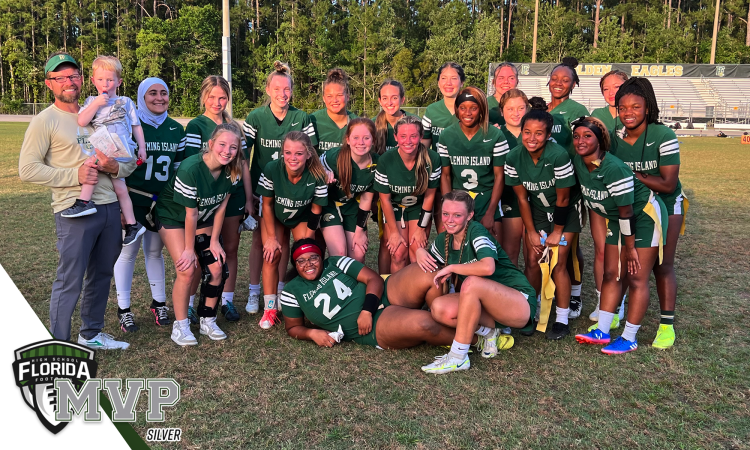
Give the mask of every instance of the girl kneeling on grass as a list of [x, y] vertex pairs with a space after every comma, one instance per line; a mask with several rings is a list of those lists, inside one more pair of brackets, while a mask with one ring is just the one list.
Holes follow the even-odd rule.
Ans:
[[265, 310], [259, 324], [262, 329], [269, 329], [278, 321], [277, 314], [278, 273], [281, 260], [282, 242], [289, 243], [290, 231], [295, 241], [307, 238], [313, 238], [319, 226], [323, 209], [328, 203], [328, 188], [326, 182], [326, 172], [308, 135], [300, 131], [290, 131], [281, 142], [281, 158], [268, 163], [260, 177], [257, 191], [262, 197], [262, 224], [263, 260], [262, 273]]
[[[637, 350], [636, 334], [647, 309], [649, 301], [649, 275], [656, 264], [662, 248], [666, 230], [661, 221], [668, 216], [663, 201], [635, 177], [631, 169], [615, 155], [608, 153], [610, 140], [607, 128], [599, 119], [588, 117], [574, 123], [574, 140], [577, 153], [574, 159], [575, 170], [581, 185], [585, 202], [589, 209], [608, 220], [604, 259], [604, 271], [598, 324], [591, 327], [589, 333], [575, 336], [578, 342], [589, 344], [609, 344], [601, 350], [607, 354], [619, 354]], [[623, 334], [610, 344], [610, 327], [621, 300], [622, 283], [629, 287], [630, 297], [626, 324]]]
[[[421, 368], [424, 372], [440, 374], [469, 368], [468, 350], [476, 333], [479, 337], [477, 345], [485, 358], [494, 357], [498, 349], [507, 349], [513, 345], [513, 337], [501, 335], [501, 328], [508, 326], [518, 328], [528, 326], [532, 323], [535, 312], [534, 290], [521, 272], [510, 261], [489, 231], [479, 223], [472, 220], [475, 202], [466, 191], [454, 190], [443, 197], [442, 210], [443, 220], [446, 230], [438, 235], [428, 251], [422, 248], [417, 250], [417, 264], [438, 288], [452, 278], [457, 292], [434, 298], [434, 294], [426, 296], [433, 317], [437, 322], [457, 329], [449, 354], [437, 357], [436, 361]], [[410, 266], [412, 284], [417, 286], [420, 275]], [[392, 303], [400, 304], [400, 298], [393, 298]]]
[[241, 178], [243, 158], [240, 149], [242, 133], [235, 123], [224, 123], [215, 128], [205, 150], [182, 161], [176, 173], [159, 196], [156, 207], [158, 232], [175, 264], [176, 278], [172, 293], [176, 319], [173, 325], [172, 340], [180, 346], [197, 345], [197, 340], [191, 331], [188, 316], [188, 304], [190, 293], [196, 291], [190, 287], [196, 279], [195, 272], [199, 265], [203, 273], [199, 305], [197, 311], [200, 323], [200, 333], [214, 340], [226, 339], [226, 334], [216, 325], [217, 303], [228, 274], [226, 267], [226, 256], [220, 241], [221, 231], [230, 194]]

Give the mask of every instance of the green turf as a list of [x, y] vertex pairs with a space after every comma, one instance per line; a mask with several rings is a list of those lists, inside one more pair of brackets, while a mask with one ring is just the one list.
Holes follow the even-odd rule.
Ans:
[[[142, 330], [126, 337], [117, 324], [114, 286], [107, 312], [106, 331], [131, 343], [130, 350], [97, 353], [100, 377], [173, 377], [182, 385], [182, 398], [176, 407], [167, 409], [167, 422], [154, 426], [181, 427], [184, 441], [166, 448], [566, 448], [747, 448], [750, 444], [750, 338], [746, 324], [750, 306], [750, 277], [747, 270], [750, 252], [744, 242], [750, 234], [750, 145], [741, 145], [739, 139], [682, 138], [682, 181], [691, 202], [686, 235], [680, 241], [677, 254], [678, 300], [676, 315], [677, 343], [669, 352], [649, 348], [658, 326], [658, 301], [653, 290], [651, 305], [639, 334], [640, 350], [626, 355], [605, 357], [597, 347], [577, 345], [572, 337], [560, 342], [547, 342], [539, 333], [531, 339], [516, 335], [516, 347], [488, 361], [474, 355], [470, 371], [441, 376], [425, 376], [418, 368], [444, 350], [423, 346], [407, 351], [380, 351], [347, 343], [328, 350], [288, 338], [280, 325], [267, 332], [257, 326], [259, 315], [250, 317], [243, 313], [248, 281], [247, 268], [240, 271], [236, 299], [243, 318], [238, 324], [218, 320], [230, 339], [216, 343], [199, 336], [200, 346], [184, 349], [176, 347], [169, 338], [171, 327], [156, 328], [148, 308], [151, 298], [141, 255], [136, 266], [132, 306]], [[49, 190], [19, 181], [17, 173], [18, 153], [26, 124], [0, 124], [0, 261], [43, 321], [48, 324], [48, 302], [57, 259]], [[594, 307], [594, 291], [590, 263], [584, 271], [584, 315], [571, 323], [574, 334], [582, 332], [591, 324], [586, 317]], [[137, 431], [142, 437], [149, 425], [145, 423], [146, 395], [139, 401]], [[591, 239], [584, 231], [582, 243], [588, 263], [592, 257]], [[250, 238], [244, 237], [240, 251], [242, 261], [248, 253]], [[167, 258], [167, 280], [173, 280], [174, 272]], [[373, 268], [376, 245], [372, 245], [368, 261]]]

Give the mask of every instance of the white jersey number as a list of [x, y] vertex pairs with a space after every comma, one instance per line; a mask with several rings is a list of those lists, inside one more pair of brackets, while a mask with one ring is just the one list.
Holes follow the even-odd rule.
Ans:
[[286, 221], [287, 220], [293, 219], [291, 218], [294, 217], [298, 211], [298, 209], [290, 209], [284, 208], [283, 213], [283, 214], [292, 213], [287, 217]]
[[472, 169], [465, 169], [461, 172], [461, 176], [469, 179], [463, 183], [463, 187], [468, 190], [476, 188], [478, 185], [478, 180], [477, 173]]
[[153, 155], [149, 155], [146, 161], [146, 169], [145, 180], [147, 181], [151, 180], [152, 174], [156, 180], [161, 181], [167, 181], [169, 177], [169, 166], [171, 162], [171, 158], [165, 155], [159, 156], [156, 160], [156, 164], [162, 165], [160, 171], [154, 173], [154, 162]]
[[[331, 297], [327, 293], [322, 293], [314, 299], [314, 307], [319, 308], [322, 301], [323, 303], [323, 313], [328, 319], [332, 319], [341, 309], [341, 305], [337, 305], [331, 311], [330, 306]], [[333, 282], [336, 293], [340, 300], [344, 300], [352, 295], [352, 290], [340, 281], [334, 278]]]

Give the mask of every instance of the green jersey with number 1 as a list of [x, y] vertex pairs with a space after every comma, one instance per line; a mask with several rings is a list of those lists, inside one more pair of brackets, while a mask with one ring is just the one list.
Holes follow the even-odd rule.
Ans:
[[259, 195], [274, 198], [274, 212], [276, 217], [284, 226], [291, 228], [308, 219], [308, 214], [313, 203], [323, 206], [328, 205], [328, 187], [324, 180], [317, 180], [307, 168], [303, 171], [301, 179], [295, 184], [290, 181], [283, 158], [268, 163], [261, 175], [257, 191]]
[[[158, 128], [142, 123], [146, 147], [147, 157], [146, 161], [135, 169], [125, 180], [128, 186], [141, 191], [158, 195], [167, 183], [173, 173], [179, 166], [184, 157], [185, 140], [183, 126], [171, 118], [167, 118]], [[151, 207], [152, 200], [144, 195], [136, 194], [131, 192], [130, 196], [135, 206]]]
[[366, 294], [366, 285], [357, 281], [358, 276], [364, 265], [347, 256], [333, 256], [322, 262], [323, 266], [320, 278], [311, 281], [298, 276], [287, 283], [279, 298], [284, 316], [292, 318], [306, 318], [315, 325], [327, 331], [332, 332], [338, 331], [339, 325], [344, 334], [344, 340], [348, 341], [360, 337], [357, 321], [362, 310]]
[[460, 124], [456, 123], [444, 130], [439, 139], [438, 148], [443, 170], [450, 170], [453, 189], [458, 189], [481, 193], [491, 191], [495, 181], [494, 167], [503, 167], [509, 150], [504, 134], [498, 129], [493, 126], [489, 126], [486, 135], [480, 128], [469, 141], [461, 128]]
[[[380, 156], [376, 170], [374, 187], [377, 192], [391, 195], [392, 206], [399, 205], [406, 207], [406, 212], [421, 209], [424, 198], [424, 194], [417, 196], [413, 194], [416, 188], [416, 162], [410, 171], [406, 167], [397, 148]], [[441, 167], [439, 155], [431, 150], [427, 150], [429, 155], [429, 163], [426, 168], [429, 177], [428, 188], [435, 188], [439, 186], [442, 167]]]

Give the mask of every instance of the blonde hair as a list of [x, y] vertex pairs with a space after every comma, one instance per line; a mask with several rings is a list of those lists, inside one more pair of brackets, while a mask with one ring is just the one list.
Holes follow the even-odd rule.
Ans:
[[231, 133], [237, 138], [238, 144], [238, 150], [236, 156], [225, 167], [226, 171], [233, 183], [234, 183], [241, 179], [242, 171], [242, 163], [244, 159], [244, 153], [241, 147], [242, 146], [243, 134], [239, 126], [234, 121], [230, 121], [216, 126], [209, 140], [209, 145], [203, 148], [202, 154], [208, 153], [215, 140], [223, 133]]
[[[221, 88], [227, 96], [229, 102], [231, 99], [231, 88], [227, 80], [220, 76], [212, 75], [205, 78], [202, 83], [200, 91], [200, 105], [204, 112], [206, 109], [205, 104], [212, 89], [217, 86]], [[222, 112], [222, 118], [224, 122], [231, 122], [232, 118], [225, 108]]]
[[[376, 137], [376, 130], [374, 122], [367, 118], [360, 118], [351, 119], [348, 124], [336, 162], [338, 172], [338, 180], [344, 193], [348, 198], [352, 198], [351, 187], [352, 172], [351, 153], [351, 149], [348, 140], [354, 128], [361, 125], [366, 126], [374, 140]], [[371, 146], [370, 153], [374, 150]]]
[[308, 157], [304, 167], [319, 181], [325, 182], [327, 177], [325, 169], [320, 161], [317, 152], [313, 146], [310, 138], [306, 133], [299, 131], [289, 131], [282, 140], [281, 147], [281, 157], [283, 160], [283, 152], [286, 141], [290, 141], [300, 143], [304, 145], [307, 151]]
[[[381, 110], [377, 115], [375, 119], [376, 131], [376, 152], [379, 154], [383, 154], [386, 149], [387, 142], [388, 124], [385, 111], [381, 108]], [[405, 89], [402, 83], [393, 79], [387, 79], [379, 86], [378, 93], [378, 98], [379, 100], [382, 90], [387, 86], [394, 86], [398, 88], [399, 92], [399, 97], [404, 100], [405, 96]]]
[[101, 69], [110, 71], [115, 72], [118, 78], [121, 78], [122, 70], [122, 65], [118, 58], [111, 56], [98, 56], [92, 63], [92, 74], [97, 70]]
[[[441, 202], [451, 201], [463, 203], [467, 209], [467, 214], [473, 214], [475, 204], [474, 200], [468, 192], [461, 190], [453, 190], [444, 195]], [[446, 266], [449, 259], [449, 252], [450, 248], [449, 243], [452, 240], [453, 236], [446, 231], [445, 242], [445, 256]], [[448, 293], [449, 285], [448, 280], [451, 280], [455, 286], [457, 283], [457, 274], [452, 274], [450, 278], [445, 281], [443, 287], [442, 285], [444, 295]], [[457, 264], [461, 264], [461, 260], [464, 248], [465, 248], [464, 243], [468, 233], [465, 232], [461, 242], [459, 245], [460, 251]], [[465, 228], [468, 228], [469, 222], [468, 220]]]
[[[415, 191], [410, 195], [417, 196], [424, 194], [428, 188], [430, 172], [434, 169], [431, 165], [431, 161], [429, 156], [428, 149], [420, 140], [418, 147], [418, 153], [415, 167], [416, 181]], [[423, 129], [422, 120], [418, 117], [414, 116], [404, 115], [396, 124], [393, 131], [397, 134], [399, 128], [405, 125], [417, 125], [420, 138], [423, 134]]]
[[[290, 85], [290, 89], [293, 89], [293, 79], [292, 79], [290, 66], [286, 63], [276, 60], [273, 64], [273, 69], [267, 77], [265, 85], [267, 90], [274, 77], [282, 76], [288, 79]], [[269, 105], [271, 102], [270, 96], [264, 101], [263, 105]], [[290, 101], [291, 103], [291, 96]]]
[[501, 96], [499, 102], [499, 107], [501, 112], [508, 101], [514, 98], [522, 98], [527, 107], [531, 107], [530, 106], [528, 98], [524, 92], [518, 89], [514, 88], [509, 90]]

